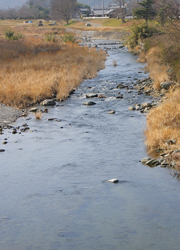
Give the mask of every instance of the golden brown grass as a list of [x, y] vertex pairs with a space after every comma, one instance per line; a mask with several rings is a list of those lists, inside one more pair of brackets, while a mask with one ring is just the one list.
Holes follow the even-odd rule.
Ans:
[[[146, 144], [149, 150], [149, 151], [153, 151], [155, 148], [174, 149], [178, 149], [180, 146], [180, 97], [179, 99], [180, 94], [180, 90], [178, 87], [175, 91], [171, 90], [167, 95], [168, 100], [166, 100], [159, 106], [155, 109], [150, 112], [147, 116], [147, 129], [145, 133], [146, 137]], [[171, 146], [166, 144], [164, 140], [176, 140], [176, 144]]]
[[30, 36], [30, 37], [17, 41], [6, 41], [1, 38], [0, 43], [0, 102], [10, 106], [23, 107], [31, 103], [39, 102], [46, 98], [50, 98], [54, 93], [58, 99], [64, 99], [68, 97], [70, 91], [75, 88], [86, 78], [92, 78], [97, 75], [97, 71], [103, 68], [106, 55], [105, 52], [101, 51], [97, 52], [96, 49], [83, 48], [76, 44], [69, 43], [65, 44], [53, 43], [45, 43], [43, 39], [39, 36]]
[[161, 51], [160, 48], [156, 47], [152, 47], [148, 52], [146, 55], [147, 67], [147, 68], [149, 72], [150, 77], [154, 80], [153, 87], [155, 90], [159, 90], [160, 88], [160, 84], [165, 81], [169, 81], [169, 77], [167, 73], [167, 71], [169, 67], [164, 64], [162, 64], [162, 60], [160, 54]]
[[42, 112], [40, 111], [38, 111], [34, 114], [36, 119], [39, 120], [42, 118]]

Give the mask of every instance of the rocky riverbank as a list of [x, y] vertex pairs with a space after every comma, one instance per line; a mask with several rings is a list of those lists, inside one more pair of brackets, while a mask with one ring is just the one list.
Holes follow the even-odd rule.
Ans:
[[[154, 96], [154, 100], [152, 102], [146, 103], [141, 104], [137, 103], [132, 106], [128, 107], [130, 111], [139, 111], [142, 113], [148, 113], [153, 109], [155, 109], [168, 99], [167, 98], [166, 94], [168, 94], [170, 90], [174, 90], [179, 87], [179, 83], [172, 82], [162, 82], [160, 85], [160, 89], [156, 91], [153, 87], [153, 80], [149, 77], [145, 79], [138, 80], [134, 83], [133, 84], [135, 90], [136, 88], [138, 95], [144, 94], [142, 95], [149, 95]], [[180, 161], [180, 150], [178, 149], [178, 145], [176, 145], [176, 140], [172, 138], [172, 139], [163, 140], [166, 146], [167, 147], [162, 148], [158, 147], [159, 148], [154, 148], [154, 152], [156, 153], [156, 158], [147, 157], [142, 159], [141, 163], [146, 165], [150, 167], [153, 167], [160, 166], [164, 168], [168, 167], [173, 168], [177, 170], [180, 170], [179, 159]]]

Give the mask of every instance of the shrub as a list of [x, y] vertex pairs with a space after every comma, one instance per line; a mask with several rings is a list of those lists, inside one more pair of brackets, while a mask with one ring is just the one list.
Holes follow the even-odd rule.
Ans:
[[56, 42], [56, 38], [54, 34], [45, 34], [45, 38], [44, 36], [46, 42]]
[[127, 43], [130, 47], [132, 49], [136, 47], [142, 40], [152, 36], [153, 34], [158, 32], [158, 28], [154, 25], [151, 25], [147, 23], [139, 23], [141, 24], [134, 23], [131, 29], [131, 34], [128, 38]]
[[62, 41], [66, 43], [69, 42], [73, 42], [74, 44], [77, 40], [76, 36], [74, 34], [70, 33], [67, 33], [62, 36], [61, 37]]
[[18, 40], [23, 38], [23, 35], [20, 33], [14, 34], [15, 32], [13, 30], [9, 29], [7, 30], [5, 30], [4, 33], [5, 38], [9, 40]]

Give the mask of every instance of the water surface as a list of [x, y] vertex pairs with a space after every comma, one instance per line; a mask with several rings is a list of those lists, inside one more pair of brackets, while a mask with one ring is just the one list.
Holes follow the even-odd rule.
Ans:
[[[21, 118], [13, 125], [20, 126], [26, 122], [32, 131], [13, 135], [11, 130], [5, 130], [5, 134], [0, 136], [0, 144], [6, 136], [9, 144], [1, 146], [7, 150], [0, 154], [0, 188], [1, 192], [0, 209], [0, 249], [5, 250], [86, 250], [98, 249], [109, 250], [161, 250], [174, 250], [179, 249], [180, 241], [179, 231], [180, 227], [179, 213], [180, 194], [179, 190], [180, 184], [177, 179], [173, 178], [170, 169], [152, 168], [142, 165], [139, 161], [147, 155], [144, 143], [143, 132], [146, 126], [146, 118], [144, 114], [127, 110], [132, 104], [150, 101], [151, 97], [140, 96], [133, 89], [130, 94], [124, 89], [116, 89], [117, 84], [122, 82], [130, 85], [136, 78], [140, 79], [149, 76], [143, 72], [144, 65], [136, 62], [137, 58], [124, 49], [111, 48], [108, 53], [105, 69], [99, 72], [95, 79], [86, 80], [69, 99], [55, 107], [49, 109], [49, 114], [43, 114], [42, 120], [36, 120], [32, 113], [28, 118]], [[83, 106], [82, 103], [86, 101], [85, 93], [93, 93], [106, 94], [106, 99], [95, 98], [96, 106]], [[108, 183], [107, 179], [117, 178], [121, 181], [117, 184]], [[115, 99], [119, 92], [124, 95], [124, 99]], [[109, 110], [116, 110], [114, 115], [107, 114]], [[58, 120], [48, 121], [47, 118], [57, 118]], [[113, 67], [113, 60], [117, 61], [117, 66]]]

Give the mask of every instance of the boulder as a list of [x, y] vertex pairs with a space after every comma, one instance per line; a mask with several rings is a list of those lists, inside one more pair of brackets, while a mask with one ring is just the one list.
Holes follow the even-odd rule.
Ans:
[[162, 88], [166, 90], [167, 90], [175, 83], [171, 82], [163, 82], [160, 84], [161, 88]]
[[52, 99], [47, 99], [43, 101], [43, 103], [42, 101], [40, 105], [45, 106], [52, 106], [56, 105], [56, 102]]

